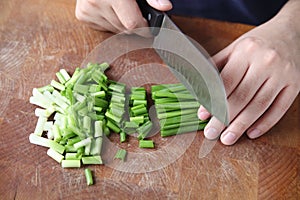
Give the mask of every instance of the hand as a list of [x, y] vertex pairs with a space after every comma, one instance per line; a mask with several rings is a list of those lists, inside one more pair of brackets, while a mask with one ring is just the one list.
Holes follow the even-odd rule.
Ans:
[[[299, 27], [295, 27], [278, 17], [258, 27], [243, 35], [226, 48], [215, 55], [213, 59], [221, 71], [221, 76], [223, 80], [228, 100], [230, 125], [226, 127], [213, 116], [204, 131], [206, 138], [211, 139], [215, 139], [221, 134], [221, 142], [226, 145], [232, 145], [238, 140], [245, 131], [250, 138], [257, 138], [265, 133], [280, 120], [298, 95], [300, 88], [300, 83], [299, 79], [300, 75], [300, 34]], [[199, 119], [206, 119], [211, 116], [202, 106], [198, 112]]]
[[[116, 33], [124, 31], [130, 33], [134, 29], [148, 26], [147, 21], [143, 17], [139, 8], [135, 0], [77, 0], [75, 14], [77, 19], [86, 23], [90, 25], [92, 28], [103, 31], [108, 31]], [[169, 0], [146, 0], [150, 5], [155, 8], [162, 11], [170, 10], [173, 7]], [[142, 35], [146, 33], [141, 33]]]

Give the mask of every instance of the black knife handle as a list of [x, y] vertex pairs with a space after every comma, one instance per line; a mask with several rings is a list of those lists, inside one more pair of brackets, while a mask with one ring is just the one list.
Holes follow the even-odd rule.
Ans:
[[144, 18], [146, 19], [150, 28], [152, 34], [155, 36], [159, 33], [159, 28], [161, 27], [163, 20], [164, 16], [163, 12], [162, 12], [151, 7], [146, 1], [147, 0], [136, 0]]

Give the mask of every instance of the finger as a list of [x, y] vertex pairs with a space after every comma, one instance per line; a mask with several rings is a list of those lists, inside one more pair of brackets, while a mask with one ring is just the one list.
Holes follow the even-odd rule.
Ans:
[[109, 12], [104, 16], [109, 16], [107, 17], [106, 17], [106, 21], [107, 21], [119, 31], [117, 32], [122, 32], [126, 30], [126, 29], [121, 22], [115, 12], [111, 7], [109, 10], [108, 8], [106, 12]]
[[233, 44], [232, 44], [228, 46], [213, 56], [212, 57], [213, 62], [216, 64], [217, 68], [221, 71], [222, 68], [224, 67], [228, 60], [232, 51], [233, 51]]
[[[103, 5], [104, 9], [97, 4], [91, 2], [87, 3], [87, 2], [81, 0], [77, 0], [77, 3], [75, 11], [76, 18], [89, 24], [90, 27], [99, 30], [104, 31], [119, 32], [122, 28], [122, 24], [120, 23], [121, 22], [112, 24], [109, 20], [113, 21], [113, 22], [118, 20], [112, 9], [108, 9], [110, 5]], [[107, 19], [101, 16], [105, 16], [109, 19]], [[123, 30], [125, 29], [123, 26]], [[115, 25], [118, 24], [118, 26]]]
[[273, 78], [265, 82], [260, 88], [251, 101], [238, 115], [231, 123], [221, 135], [221, 142], [226, 145], [230, 145], [234, 144], [249, 127], [268, 109], [279, 93], [281, 89], [278, 85], [278, 81]]
[[212, 117], [209, 122], [206, 126], [204, 130], [204, 134], [207, 139], [212, 140], [213, 140], [219, 137], [220, 135], [220, 134], [225, 127], [226, 126], [215, 117]]
[[198, 108], [198, 113], [197, 114], [199, 119], [201, 120], [205, 120], [211, 117], [211, 114], [201, 105], [199, 109]]
[[148, 26], [147, 22], [143, 17], [141, 12], [135, 0], [123, 0], [121, 1], [113, 1], [112, 6], [112, 7], [120, 21], [126, 29], [130, 31], [131, 30], [136, 29], [134, 28], [146, 27]]
[[230, 111], [229, 116], [229, 117], [232, 121], [244, 107], [250, 102], [260, 88], [266, 81], [267, 83], [267, 76], [261, 73], [257, 70], [258, 66], [253, 66], [248, 68], [248, 70], [238, 85], [233, 91], [229, 91], [230, 94], [228, 98], [228, 107]]
[[299, 92], [299, 88], [297, 93], [297, 88], [289, 87], [287, 87], [282, 90], [276, 98], [272, 105], [270, 107], [263, 116], [252, 125], [247, 132], [248, 136], [253, 139], [258, 137], [264, 134], [265, 133], [279, 121], [286, 112], [293, 102], [297, 96]]
[[148, 4], [154, 8], [156, 8], [158, 10], [163, 11], [167, 11], [172, 9], [172, 3], [168, 0], [147, 0]]
[[[231, 122], [250, 101], [254, 96], [266, 79], [266, 78], [263, 74], [257, 75], [257, 66], [247, 67], [240, 65], [244, 70], [246, 74], [244, 75], [236, 74], [235, 72], [240, 70], [236, 69], [236, 70], [231, 67], [232, 62], [229, 62], [223, 70], [226, 75], [226, 67], [231, 68], [232, 73], [227, 76], [234, 76], [230, 78], [232, 79], [231, 83], [225, 82], [225, 88], [230, 95], [228, 98], [229, 118]], [[209, 126], [211, 129], [204, 130], [204, 135], [209, 139], [213, 139], [219, 136], [224, 129], [224, 125], [220, 122], [216, 122], [216, 120], [212, 120], [209, 122]], [[232, 88], [236, 89], [231, 93]], [[243, 71], [238, 72], [243, 74]], [[240, 66], [237, 63], [236, 66]], [[238, 85], [237, 87], [232, 85]], [[228, 80], [228, 78], [224, 77]]]
[[221, 72], [221, 77], [223, 81], [226, 93], [227, 96], [231, 96], [230, 95], [235, 89], [239, 84], [244, 77], [248, 70], [249, 66], [249, 64], [247, 60], [243, 58], [242, 54], [245, 54], [240, 50], [235, 50], [235, 52], [234, 53], [230, 55], [230, 58], [224, 67]]
[[92, 22], [86, 22], [86, 23], [90, 28], [101, 31], [107, 31], [115, 33], [116, 33], [120, 30], [117, 30], [116, 28], [106, 21], [102, 22], [101, 21], [101, 24], [97, 23], [99, 24], [96, 24]]
[[125, 27], [126, 33], [134, 33], [144, 37], [152, 37], [152, 33], [151, 35], [150, 30], [148, 27], [148, 23], [145, 18], [143, 18], [142, 14], [136, 2], [137, 1], [130, 0], [126, 0], [128, 1], [114, 1], [113, 5], [112, 6], [118, 18], [124, 27]]
[[[234, 54], [229, 53], [233, 50], [231, 45], [219, 53], [213, 58], [215, 58], [217, 63], [219, 64], [223, 62], [227, 62], [227, 63], [221, 72], [221, 77], [223, 81], [227, 96], [229, 96], [241, 81], [245, 75], [249, 67], [248, 63], [243, 60], [241, 60], [241, 51], [236, 50]], [[223, 123], [222, 123], [214, 117], [210, 120], [204, 131], [204, 134], [207, 139], [215, 139], [220, 136], [221, 133], [225, 127]], [[228, 98], [228, 105], [230, 113], [228, 114], [231, 114], [231, 107], [229, 103], [230, 103]], [[234, 115], [230, 115], [229, 118], [231, 121], [234, 117]]]

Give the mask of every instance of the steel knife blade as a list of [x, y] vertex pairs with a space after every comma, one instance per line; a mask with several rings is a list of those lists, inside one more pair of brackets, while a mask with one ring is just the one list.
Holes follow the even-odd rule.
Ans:
[[187, 88], [204, 107], [214, 116], [225, 125], [229, 125], [228, 112], [227, 99], [223, 82], [217, 69], [214, 64], [210, 61], [210, 57], [206, 51], [200, 45], [184, 34], [180, 30], [165, 13], [159, 11], [153, 8], [144, 0], [136, 0], [140, 8], [144, 18], [148, 21], [151, 32], [154, 36], [153, 47], [160, 57], [170, 68], [173, 73]]

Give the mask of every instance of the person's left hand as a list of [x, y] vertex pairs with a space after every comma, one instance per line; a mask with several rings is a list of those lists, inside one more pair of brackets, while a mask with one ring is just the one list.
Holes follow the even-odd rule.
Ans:
[[[254, 29], [240, 37], [230, 45], [215, 55], [213, 59], [221, 71], [221, 76], [223, 80], [228, 100], [230, 125], [226, 127], [213, 116], [204, 131], [206, 138], [211, 139], [215, 139], [221, 134], [221, 142], [226, 145], [232, 145], [238, 140], [245, 131], [250, 138], [257, 138], [265, 133], [280, 120], [298, 95], [300, 88], [300, 31], [286, 22], [275, 19]], [[198, 111], [198, 115], [200, 119], [206, 119], [211, 116], [202, 106]]]

